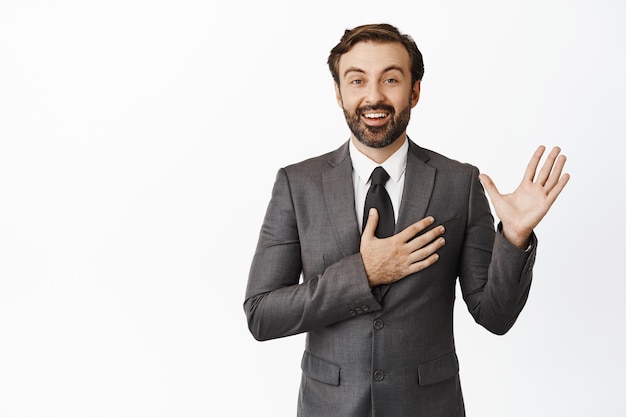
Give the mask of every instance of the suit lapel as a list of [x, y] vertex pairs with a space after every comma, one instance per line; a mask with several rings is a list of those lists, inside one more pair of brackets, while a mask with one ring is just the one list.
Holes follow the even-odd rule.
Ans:
[[332, 166], [332, 168], [322, 174], [324, 193], [327, 208], [337, 242], [344, 256], [348, 256], [358, 252], [360, 244], [360, 235], [354, 207], [354, 188], [352, 178], [352, 165], [349, 156], [348, 142], [333, 154], [329, 161]]
[[426, 164], [429, 158], [427, 154], [412, 142], [409, 142], [409, 149], [407, 157], [407, 163], [404, 182], [404, 187], [396, 229], [396, 233], [404, 229], [415, 222], [425, 217], [433, 190], [436, 171], [432, 166]]
[[[409, 139], [409, 149], [407, 157], [407, 163], [404, 181], [404, 186], [396, 229], [396, 233], [400, 232], [410, 225], [425, 217], [434, 185], [436, 169], [426, 164], [429, 158], [428, 154], [411, 141]], [[384, 297], [392, 284], [381, 285], [381, 297]]]

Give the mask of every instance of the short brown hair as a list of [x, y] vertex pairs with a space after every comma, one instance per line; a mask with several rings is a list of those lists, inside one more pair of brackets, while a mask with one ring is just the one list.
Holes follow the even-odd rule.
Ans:
[[375, 42], [397, 42], [402, 44], [408, 51], [411, 63], [411, 68], [412, 84], [422, 79], [424, 72], [424, 67], [422, 55], [413, 39], [409, 35], [403, 34], [395, 27], [389, 24], [368, 24], [351, 29], [347, 29], [344, 34], [339, 43], [332, 49], [328, 58], [328, 63], [331, 74], [335, 82], [339, 85], [339, 62], [342, 55], [346, 53], [355, 45], [360, 42], [370, 41]]

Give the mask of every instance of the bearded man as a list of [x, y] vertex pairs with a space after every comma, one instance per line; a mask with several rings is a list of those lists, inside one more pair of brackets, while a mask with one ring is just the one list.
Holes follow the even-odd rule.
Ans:
[[[413, 40], [389, 24], [373, 24], [347, 30], [328, 58], [338, 104], [342, 108], [352, 136], [336, 151], [279, 169], [250, 270], [244, 305], [250, 331], [257, 340], [267, 340], [307, 332], [306, 343], [301, 364], [302, 376], [298, 405], [298, 417], [352, 417], [393, 416], [456, 417], [465, 415], [453, 334], [453, 310], [457, 278], [466, 304], [476, 322], [496, 334], [505, 334], [515, 322], [528, 297], [537, 242], [533, 231], [569, 180], [569, 174], [562, 174], [565, 158], [556, 146], [537, 170], [545, 148], [541, 145], [531, 158], [520, 186], [511, 194], [501, 195], [490, 178], [471, 165], [460, 163], [418, 145], [406, 136], [411, 112], [418, 102], [424, 68], [421, 54]], [[484, 188], [489, 195], [500, 222], [496, 229]]]

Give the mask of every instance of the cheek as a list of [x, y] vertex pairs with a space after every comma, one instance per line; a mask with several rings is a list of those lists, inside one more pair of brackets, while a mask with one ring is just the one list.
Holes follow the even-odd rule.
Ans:
[[342, 106], [344, 110], [351, 112], [355, 111], [359, 106], [359, 101], [354, 99], [355, 98], [343, 96], [342, 99]]
[[354, 92], [347, 89], [342, 89], [338, 95], [337, 94], [337, 99], [341, 106], [345, 110], [352, 110], [356, 109], [359, 105], [360, 99], [359, 95]]
[[412, 106], [412, 102], [414, 97], [412, 91], [408, 91], [402, 88], [402, 91], [398, 90], [393, 92], [393, 94], [388, 94], [388, 98], [393, 104], [396, 109], [401, 109], [407, 106], [407, 105]]

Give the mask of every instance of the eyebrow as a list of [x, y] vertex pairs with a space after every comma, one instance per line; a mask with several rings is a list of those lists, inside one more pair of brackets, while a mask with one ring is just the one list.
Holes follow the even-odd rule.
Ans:
[[[343, 76], [346, 77], [349, 73], [354, 72], [365, 74], [365, 72], [363, 69], [356, 67], [351, 67], [345, 70]], [[383, 70], [383, 73], [390, 72], [388, 71], [396, 70], [400, 72], [400, 73], [404, 75], [404, 73], [403, 69], [399, 66], [395, 65], [391, 65]]]

